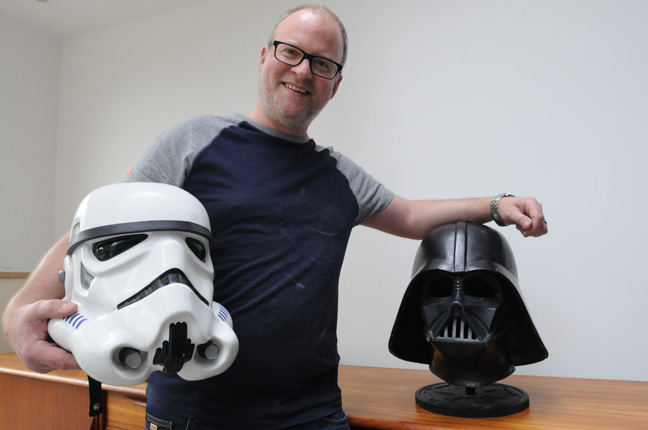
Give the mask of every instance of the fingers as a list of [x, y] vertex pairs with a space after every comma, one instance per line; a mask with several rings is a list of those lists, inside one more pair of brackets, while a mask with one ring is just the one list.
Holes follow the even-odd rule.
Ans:
[[532, 236], [537, 237], [546, 234], [548, 231], [548, 226], [543, 212], [542, 205], [535, 199], [530, 198], [525, 201], [525, 213], [530, 217], [532, 222], [530, 227], [527, 231], [526, 237]]
[[543, 212], [542, 207], [534, 198], [525, 209], [525, 213], [529, 220], [525, 229], [520, 229], [521, 233], [526, 237], [538, 237], [548, 233], [548, 225]]
[[43, 373], [56, 369], [80, 369], [79, 365], [71, 354], [54, 344], [49, 342], [47, 328], [49, 318], [63, 318], [77, 311], [77, 304], [68, 301], [56, 300], [40, 300], [24, 307], [20, 313], [19, 320], [15, 326], [19, 328], [12, 345], [17, 353], [28, 368], [35, 371]]
[[41, 373], [46, 373], [56, 369], [69, 370], [80, 370], [80, 367], [73, 355], [56, 345], [45, 340], [38, 340], [31, 344], [19, 354], [22, 360], [29, 369]]
[[36, 316], [42, 319], [61, 318], [68, 316], [77, 311], [78, 306], [73, 302], [62, 300], [41, 300], [41, 301], [34, 303], [34, 311]]
[[548, 227], [541, 204], [535, 198], [525, 197], [520, 198], [508, 198], [500, 200], [500, 206], [504, 203], [507, 216], [511, 224], [515, 224], [517, 229], [526, 237], [538, 237], [548, 233]]
[[530, 227], [526, 228], [519, 226], [516, 228], [526, 237], [538, 237], [548, 233], [548, 225], [545, 219], [541, 222], [533, 222], [533, 220], [529, 220], [532, 221], [529, 223]]

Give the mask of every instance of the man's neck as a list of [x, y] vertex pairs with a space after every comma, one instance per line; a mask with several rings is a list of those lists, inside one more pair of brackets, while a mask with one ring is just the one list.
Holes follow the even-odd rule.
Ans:
[[262, 109], [258, 106], [251, 111], [244, 115], [256, 122], [265, 126], [286, 134], [297, 136], [307, 136], [307, 127], [303, 129], [297, 129], [285, 126], [271, 119], [263, 113]]

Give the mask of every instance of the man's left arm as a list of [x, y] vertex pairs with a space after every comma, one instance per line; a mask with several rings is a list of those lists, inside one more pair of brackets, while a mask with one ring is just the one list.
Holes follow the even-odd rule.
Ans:
[[[492, 197], [443, 200], [409, 200], [396, 195], [385, 209], [375, 214], [366, 220], [362, 224], [390, 234], [413, 239], [422, 239], [428, 231], [440, 225], [461, 220], [482, 223], [494, 220], [491, 214]], [[536, 237], [546, 234], [548, 230], [541, 204], [535, 198], [507, 196], [498, 199], [496, 209], [502, 223], [514, 225], [526, 237]]]

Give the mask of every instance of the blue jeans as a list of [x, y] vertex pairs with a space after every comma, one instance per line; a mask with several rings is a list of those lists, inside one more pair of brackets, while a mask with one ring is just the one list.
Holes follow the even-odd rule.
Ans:
[[[210, 424], [170, 413], [161, 408], [157, 408], [155, 405], [147, 404], [146, 419], [146, 430], [216, 430]], [[314, 421], [277, 430], [350, 430], [344, 411], [341, 409], [330, 415]]]

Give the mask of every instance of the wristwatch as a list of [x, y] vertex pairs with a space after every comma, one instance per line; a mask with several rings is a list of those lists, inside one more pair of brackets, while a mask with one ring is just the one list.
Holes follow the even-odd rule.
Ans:
[[493, 197], [490, 204], [490, 209], [491, 215], [496, 224], [500, 226], [505, 226], [509, 225], [505, 223], [500, 216], [498, 211], [498, 207], [500, 199], [504, 197], [515, 197], [514, 195], [507, 193], [503, 193]]

